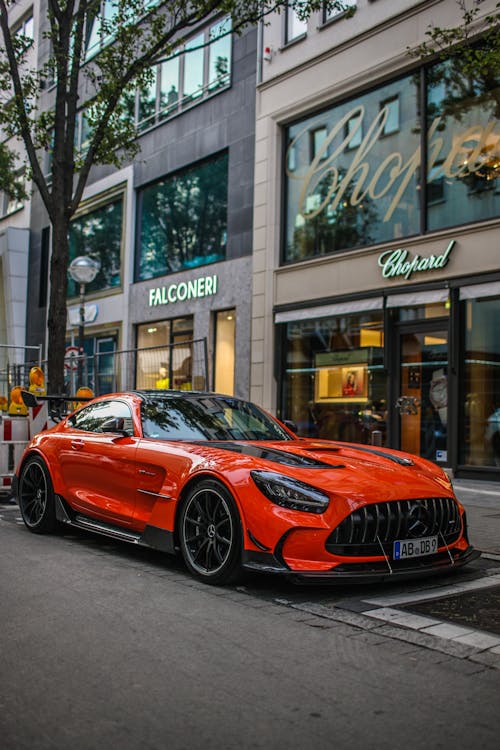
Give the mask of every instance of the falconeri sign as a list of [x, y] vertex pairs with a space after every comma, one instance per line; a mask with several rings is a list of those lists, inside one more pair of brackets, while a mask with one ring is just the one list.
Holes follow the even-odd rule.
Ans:
[[424, 256], [416, 255], [412, 256], [407, 249], [403, 249], [389, 250], [381, 254], [378, 259], [378, 264], [382, 269], [382, 275], [384, 279], [391, 279], [401, 277], [408, 280], [412, 274], [437, 269], [441, 269], [445, 267], [449, 261], [450, 255], [456, 243], [456, 240], [451, 240], [444, 253], [437, 255]]
[[215, 295], [218, 291], [218, 275], [213, 275], [198, 278], [193, 280], [184, 281], [166, 286], [157, 287], [149, 289], [149, 307], [154, 306], [170, 304], [183, 301]]

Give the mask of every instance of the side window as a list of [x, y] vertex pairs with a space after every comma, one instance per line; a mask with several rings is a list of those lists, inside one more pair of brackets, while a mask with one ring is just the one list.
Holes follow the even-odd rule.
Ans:
[[121, 401], [105, 401], [85, 407], [81, 409], [69, 418], [68, 424], [75, 429], [90, 432], [102, 432], [102, 426], [108, 419], [115, 418], [123, 418], [124, 422], [124, 428], [132, 435], [134, 431], [132, 414], [129, 406], [125, 403]]

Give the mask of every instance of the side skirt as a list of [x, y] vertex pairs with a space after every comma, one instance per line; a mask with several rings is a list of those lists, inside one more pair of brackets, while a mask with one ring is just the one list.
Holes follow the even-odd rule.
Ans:
[[154, 549], [170, 554], [175, 554], [174, 536], [173, 532], [153, 526], [147, 525], [142, 533], [133, 531], [74, 512], [61, 496], [55, 495], [56, 519], [63, 524], [79, 528], [130, 543]]

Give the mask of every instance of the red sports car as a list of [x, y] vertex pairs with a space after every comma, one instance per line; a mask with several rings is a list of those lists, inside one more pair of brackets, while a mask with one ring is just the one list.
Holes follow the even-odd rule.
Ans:
[[179, 550], [190, 572], [207, 583], [221, 584], [234, 580], [241, 568], [284, 574], [299, 580], [342, 582], [399, 579], [446, 571], [464, 565], [480, 554], [469, 545], [464, 509], [456, 499], [449, 478], [439, 467], [423, 459], [389, 449], [297, 437], [284, 425], [253, 404], [237, 398], [207, 393], [165, 391], [140, 391], [100, 396], [77, 410], [54, 427], [35, 436], [24, 453], [13, 484], [24, 521], [30, 532], [52, 532], [62, 523], [171, 553]]

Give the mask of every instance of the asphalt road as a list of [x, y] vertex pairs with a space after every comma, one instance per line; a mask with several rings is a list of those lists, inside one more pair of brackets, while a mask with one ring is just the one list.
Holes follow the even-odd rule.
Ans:
[[350, 591], [330, 589], [305, 593], [284, 582], [254, 577], [241, 588], [210, 588], [190, 578], [179, 562], [155, 553], [77, 532], [48, 538], [32, 535], [19, 523], [17, 507], [0, 507], [0, 739], [2, 750], [94, 750], [98, 748], [192, 750], [330, 748], [396, 748], [406, 750], [422, 748], [497, 748], [500, 725], [498, 706], [500, 671], [483, 665], [280, 604], [292, 597], [345, 601]]

